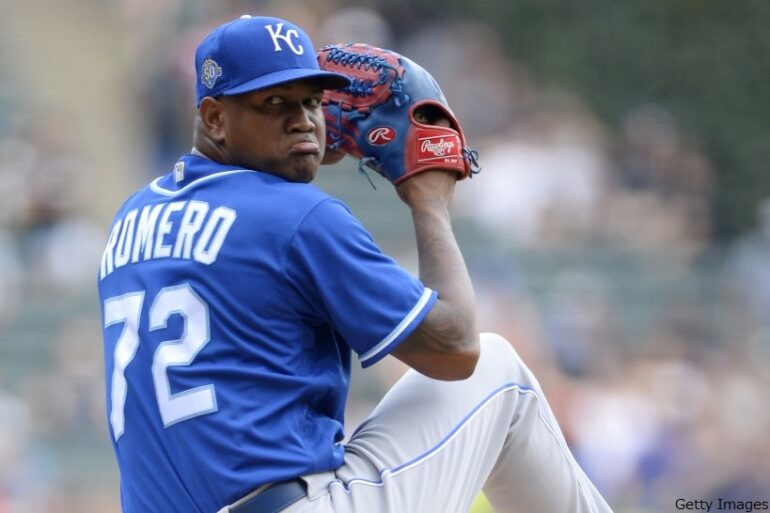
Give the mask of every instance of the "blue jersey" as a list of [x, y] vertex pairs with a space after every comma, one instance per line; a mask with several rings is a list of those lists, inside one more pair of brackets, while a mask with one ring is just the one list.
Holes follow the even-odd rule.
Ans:
[[392, 351], [418, 326], [435, 301], [437, 295], [380, 251], [369, 234], [342, 203], [308, 184], [291, 183], [275, 175], [221, 165], [197, 156], [184, 155], [169, 174], [158, 179], [129, 198], [116, 215], [101, 262], [98, 281], [103, 317], [108, 421], [121, 476], [121, 498], [124, 513], [212, 513], [260, 485], [310, 473], [338, 468], [343, 462], [343, 414], [349, 386], [351, 350], [357, 353], [363, 366], [371, 365]]

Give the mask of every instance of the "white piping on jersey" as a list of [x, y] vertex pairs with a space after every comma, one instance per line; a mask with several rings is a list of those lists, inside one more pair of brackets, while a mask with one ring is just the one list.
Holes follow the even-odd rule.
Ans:
[[359, 357], [362, 364], [375, 356], [384, 349], [391, 343], [406, 329], [422, 310], [429, 300], [433, 292], [430, 288], [425, 287], [422, 295], [414, 307], [394, 329], [391, 333], [374, 347]]
[[158, 183], [163, 177], [157, 178], [150, 183], [151, 190], [156, 193], [167, 196], [175, 196], [194, 186], [206, 181], [228, 175], [233, 174], [247, 172], [254, 172], [256, 171], [245, 169], [235, 169], [211, 174], [197, 179], [193, 181], [176, 191], [169, 190], [161, 187]]

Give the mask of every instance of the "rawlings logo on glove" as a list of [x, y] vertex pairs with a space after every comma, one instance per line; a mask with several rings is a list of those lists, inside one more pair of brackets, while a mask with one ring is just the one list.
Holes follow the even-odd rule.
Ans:
[[[317, 54], [321, 69], [346, 74], [352, 81], [350, 86], [339, 90], [327, 90], [324, 95], [323, 108], [327, 131], [327, 147], [333, 150], [341, 150], [360, 160], [360, 171], [366, 166], [397, 184], [420, 172], [432, 169], [455, 171], [460, 179], [479, 173], [478, 154], [466, 145], [463, 132], [437, 83], [427, 71], [409, 59], [394, 52], [365, 44], [364, 43], [325, 46]], [[448, 126], [436, 123], [442, 119]]]
[[394, 129], [390, 127], [378, 127], [369, 131], [367, 138], [370, 143], [374, 145], [383, 145], [393, 141], [395, 138], [396, 133]]
[[421, 147], [421, 151], [438, 157], [444, 157], [449, 152], [456, 146], [455, 142], [446, 142], [443, 137], [437, 142], [428, 138], [422, 141]]

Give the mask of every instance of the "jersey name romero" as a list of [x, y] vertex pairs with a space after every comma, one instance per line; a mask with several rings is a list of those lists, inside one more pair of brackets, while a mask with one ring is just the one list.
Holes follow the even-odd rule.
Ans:
[[425, 317], [437, 295], [383, 253], [344, 204], [308, 184], [291, 183], [273, 175], [221, 165], [198, 156], [184, 155], [170, 173], [152, 182], [123, 203], [113, 222], [98, 273], [104, 329], [108, 419], [112, 441], [121, 469], [121, 498], [124, 513], [151, 512], [212, 512], [237, 499], [262, 484], [339, 467], [343, 462], [343, 412], [349, 384], [352, 349], [367, 367], [395, 349]]

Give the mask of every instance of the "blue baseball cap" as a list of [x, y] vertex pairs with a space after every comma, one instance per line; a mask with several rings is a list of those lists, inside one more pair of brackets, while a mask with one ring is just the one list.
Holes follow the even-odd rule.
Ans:
[[197, 47], [195, 56], [196, 74], [196, 107], [205, 96], [235, 95], [266, 88], [296, 80], [314, 78], [325, 89], [340, 89], [350, 84], [350, 80], [342, 74], [320, 70], [315, 49], [310, 39], [304, 31], [289, 21], [278, 18], [246, 15], [220, 26], [206, 36]]

